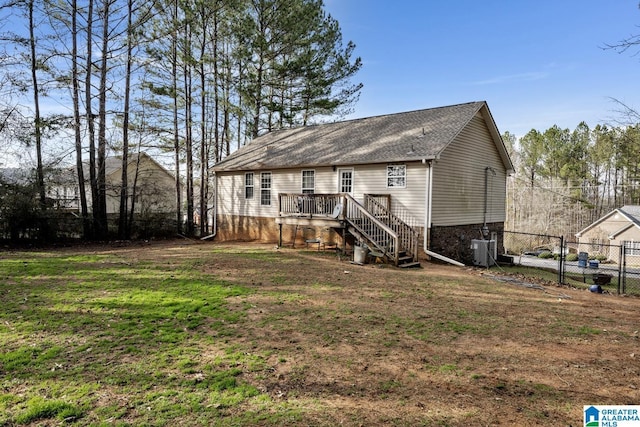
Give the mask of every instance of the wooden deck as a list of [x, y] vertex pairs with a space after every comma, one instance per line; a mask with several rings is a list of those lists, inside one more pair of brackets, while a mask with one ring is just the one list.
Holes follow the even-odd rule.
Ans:
[[418, 233], [393, 214], [388, 207], [390, 200], [389, 195], [365, 195], [367, 207], [347, 194], [298, 194], [282, 193], [278, 195], [279, 209], [279, 215], [275, 220], [280, 229], [279, 244], [282, 245], [283, 234], [282, 225], [296, 225], [296, 234], [299, 227], [324, 227], [342, 230], [343, 250], [346, 246], [346, 234], [352, 235], [362, 244], [367, 246], [375, 253], [381, 253], [383, 258], [390, 260], [394, 265], [398, 266], [402, 263], [411, 266], [417, 264], [417, 245]]
[[294, 194], [284, 193], [278, 195], [279, 201], [279, 217], [275, 219], [277, 224], [305, 225], [310, 226], [315, 225], [342, 228], [345, 217], [344, 218], [345, 195], [341, 194]]

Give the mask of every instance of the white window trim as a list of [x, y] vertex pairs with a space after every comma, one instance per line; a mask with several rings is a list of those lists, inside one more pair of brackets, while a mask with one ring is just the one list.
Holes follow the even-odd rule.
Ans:
[[[301, 193], [306, 194], [313, 194], [315, 193], [316, 173], [314, 169], [305, 169], [301, 171]], [[312, 172], [313, 180], [313, 187], [304, 188], [304, 184], [305, 182], [304, 178], [305, 172]]]
[[[273, 184], [273, 174], [270, 172], [261, 172], [260, 175], [260, 205], [263, 206], [271, 206], [272, 204], [272, 200], [273, 196], [272, 192]], [[263, 175], [267, 175], [268, 173], [269, 177], [269, 187], [267, 188], [263, 187]], [[269, 192], [269, 203], [263, 203], [263, 191], [265, 191], [268, 190]]]
[[[386, 167], [386, 188], [394, 189], [401, 188], [406, 188], [407, 186], [407, 168], [406, 164], [388, 164]], [[400, 166], [403, 168], [404, 172], [402, 176], [392, 177], [389, 176], [390, 168], [393, 167], [398, 167]], [[401, 185], [389, 185], [390, 181], [389, 182], [390, 178], [403, 178], [403, 184]]]
[[342, 173], [345, 172], [351, 172], [351, 192], [345, 192], [348, 194], [353, 195], [355, 186], [355, 172], [354, 168], [339, 168], [338, 171], [337, 181], [338, 181], [337, 185], [338, 193], [343, 193], [342, 188]]
[[627, 256], [640, 256], [640, 241], [636, 241], [632, 239], [633, 240], [626, 240], [624, 241], [625, 251]]
[[[255, 173], [253, 172], [246, 172], [244, 176], [244, 196], [245, 200], [250, 200], [254, 199], [255, 195]], [[247, 197], [247, 188], [250, 188], [248, 187], [252, 188], [252, 195], [251, 197]], [[247, 185], [247, 179], [248, 175], [251, 175], [251, 185]]]

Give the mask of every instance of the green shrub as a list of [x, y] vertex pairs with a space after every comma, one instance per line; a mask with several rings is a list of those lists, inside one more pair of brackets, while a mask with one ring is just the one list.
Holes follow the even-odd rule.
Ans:
[[570, 253], [565, 258], [566, 261], [578, 261], [578, 254]]
[[538, 255], [539, 258], [546, 259], [553, 258], [553, 254], [551, 252], [547, 251], [543, 252]]

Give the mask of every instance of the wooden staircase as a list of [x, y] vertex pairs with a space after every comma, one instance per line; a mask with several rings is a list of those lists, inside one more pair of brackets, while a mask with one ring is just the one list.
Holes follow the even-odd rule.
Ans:
[[373, 198], [365, 196], [366, 207], [350, 196], [346, 195], [344, 218], [347, 225], [347, 231], [371, 250], [369, 254], [402, 268], [420, 267], [417, 256], [418, 250], [418, 232], [392, 213], [384, 206]]

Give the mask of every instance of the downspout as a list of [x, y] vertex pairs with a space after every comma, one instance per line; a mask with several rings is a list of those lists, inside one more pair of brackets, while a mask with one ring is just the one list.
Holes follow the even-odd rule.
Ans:
[[[202, 237], [201, 240], [207, 240], [215, 238], [217, 231], [217, 218], [218, 198], [217, 177], [214, 171], [212, 175], [214, 183], [214, 198], [213, 219], [213, 223], [212, 234]], [[202, 206], [201, 209], [202, 211]]]
[[440, 254], [429, 250], [430, 233], [431, 229], [432, 207], [433, 172], [432, 164], [432, 160], [423, 159], [422, 162], [427, 165], [425, 192], [425, 209], [424, 234], [423, 251], [429, 256], [454, 265], [464, 267], [464, 264]]
[[424, 233], [423, 250], [427, 253], [429, 246], [431, 225], [432, 205], [432, 179], [433, 177], [432, 160], [423, 159], [422, 163], [427, 165], [426, 175], [425, 190], [425, 203], [424, 226]]

